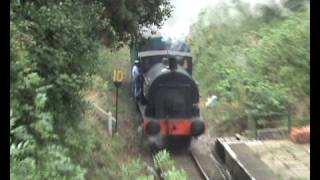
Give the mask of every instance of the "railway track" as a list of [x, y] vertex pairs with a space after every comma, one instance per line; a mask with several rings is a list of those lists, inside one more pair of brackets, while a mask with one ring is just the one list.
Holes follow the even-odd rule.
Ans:
[[[176, 162], [176, 167], [179, 169], [184, 169], [188, 176], [188, 179], [193, 180], [210, 180], [209, 176], [206, 173], [201, 164], [201, 163], [195, 154], [190, 150], [181, 150], [177, 151], [170, 151], [170, 155], [172, 159]], [[155, 170], [157, 171], [159, 179], [161, 180], [165, 179], [162, 177], [163, 171], [160, 169]], [[153, 158], [156, 153], [156, 151], [152, 150], [151, 153], [153, 159], [155, 158]]]
[[[213, 170], [213, 171], [218, 168], [212, 167], [208, 168], [206, 164], [201, 160], [197, 157], [196, 153], [194, 153], [192, 149], [184, 149], [184, 148], [179, 150], [177, 149], [173, 149], [169, 151], [170, 153], [171, 158], [175, 160], [177, 168], [180, 169], [184, 169], [188, 176], [188, 179], [195, 180], [207, 180], [212, 179], [216, 180], [221, 178], [212, 178], [212, 176], [209, 172], [210, 175], [207, 174], [208, 170], [209, 169]], [[89, 103], [105, 116], [107, 117], [109, 116], [107, 112], [106, 112], [100, 107], [92, 102], [88, 100]], [[153, 156], [156, 154], [156, 150], [151, 149], [151, 154], [150, 158], [146, 157], [146, 160], [151, 164], [155, 164]], [[157, 173], [158, 173], [158, 179], [163, 179], [161, 175], [162, 173], [161, 169], [159, 169]], [[144, 148], [141, 149], [147, 150], [143, 153], [147, 153], [148, 150]]]
[[201, 173], [201, 174], [203, 178], [203, 179], [208, 180], [210, 180], [209, 176], [207, 175], [200, 162], [196, 155], [191, 151], [190, 154], [192, 157], [192, 158], [197, 165], [197, 167]]
[[182, 152], [179, 154], [173, 154], [172, 157], [176, 162], [178, 167], [183, 169], [187, 172], [189, 179], [196, 180], [210, 180], [210, 179], [204, 170], [199, 159], [197, 157], [191, 150], [187, 150], [189, 151]]

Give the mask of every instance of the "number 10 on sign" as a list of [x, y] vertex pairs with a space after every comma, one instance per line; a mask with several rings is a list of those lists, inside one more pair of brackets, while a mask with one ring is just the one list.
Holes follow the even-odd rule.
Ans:
[[123, 77], [124, 77], [123, 71], [119, 70], [114, 70], [113, 77], [113, 81], [116, 82], [122, 82], [123, 81]]

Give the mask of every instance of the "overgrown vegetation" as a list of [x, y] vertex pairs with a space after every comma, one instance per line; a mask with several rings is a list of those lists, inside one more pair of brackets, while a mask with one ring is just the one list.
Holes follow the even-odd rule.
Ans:
[[162, 174], [160, 175], [166, 180], [188, 180], [186, 172], [182, 169], [177, 169], [176, 167], [176, 163], [172, 158], [171, 160], [170, 154], [165, 150], [163, 150], [159, 152], [154, 156], [154, 161], [156, 170], [161, 170]]
[[223, 3], [217, 9], [208, 9], [201, 14], [198, 22], [194, 24], [190, 40], [192, 47], [195, 61], [195, 77], [199, 82], [202, 99], [214, 94], [218, 96], [217, 106], [212, 109], [203, 109], [206, 119], [216, 127], [216, 132], [228, 131], [228, 124], [231, 131], [240, 131], [246, 128], [246, 121], [249, 115], [258, 120], [260, 126], [271, 120], [278, 118], [277, 114], [286, 114], [289, 107], [295, 124], [306, 124], [309, 120], [309, 108], [310, 91], [309, 87], [310, 59], [309, 54], [310, 36], [309, 32], [310, 20], [308, 6], [308, 1], [300, 2], [290, 0], [284, 5], [287, 11], [267, 6], [261, 6], [260, 16], [251, 13], [246, 5], [240, 1], [234, 1], [234, 7]]
[[123, 175], [122, 179], [130, 179], [134, 177], [139, 180], [153, 180], [157, 179], [172, 180], [186, 180], [188, 179], [187, 174], [183, 169], [177, 169], [176, 166], [176, 162], [172, 159], [171, 159], [170, 155], [166, 150], [162, 150], [157, 153], [153, 158], [154, 162], [154, 166], [153, 167], [147, 166], [148, 165], [142, 163], [139, 159], [135, 159], [130, 162], [127, 166], [123, 166], [122, 169], [122, 175]]
[[69, 0], [55, 1], [51, 0], [41, 1], [28, 1], [12, 0], [10, 4], [10, 132], [10, 179], [83, 179], [91, 162], [91, 153], [99, 144], [98, 137], [89, 125], [83, 120], [86, 106], [83, 100], [82, 92], [91, 80], [91, 75], [96, 73], [98, 62], [98, 48], [101, 41], [108, 48], [118, 47], [128, 43], [135, 36], [139, 35], [143, 27], [158, 26], [170, 15], [171, 7], [167, 0], [155, 1], [134, 1], [130, 0], [112, 1], [79, 1]]

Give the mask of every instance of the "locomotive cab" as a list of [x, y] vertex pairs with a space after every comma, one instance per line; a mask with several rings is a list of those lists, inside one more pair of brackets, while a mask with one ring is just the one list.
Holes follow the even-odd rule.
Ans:
[[182, 41], [177, 41], [167, 40], [160, 36], [156, 36], [147, 40], [141, 40], [141, 42], [137, 42], [131, 46], [131, 62], [133, 63], [135, 59], [140, 61], [141, 66], [140, 66], [142, 73], [146, 73], [152, 66], [158, 63], [161, 63], [167, 59], [169, 55], [175, 56], [178, 64], [182, 67], [192, 76], [192, 59], [190, 47], [186, 43]]

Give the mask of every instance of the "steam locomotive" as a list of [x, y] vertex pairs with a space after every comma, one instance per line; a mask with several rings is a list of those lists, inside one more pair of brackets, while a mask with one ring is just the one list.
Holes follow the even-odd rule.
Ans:
[[[204, 133], [205, 127], [198, 105], [199, 101], [199, 93], [197, 85], [192, 76], [192, 59], [190, 47], [184, 41], [174, 41], [160, 36], [156, 36], [143, 41], [136, 42], [131, 49], [131, 62], [139, 61], [140, 78], [139, 85], [141, 92], [135, 101], [142, 117], [143, 136], [147, 141], [158, 148], [167, 147], [167, 145], [173, 145], [181, 142], [185, 145], [189, 146], [192, 138], [197, 137]], [[131, 81], [132, 86], [135, 83]]]

